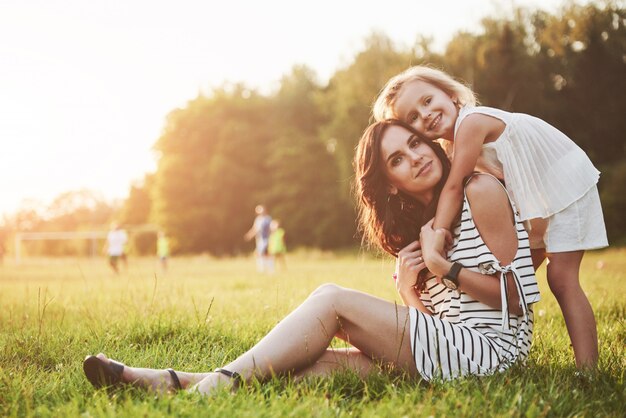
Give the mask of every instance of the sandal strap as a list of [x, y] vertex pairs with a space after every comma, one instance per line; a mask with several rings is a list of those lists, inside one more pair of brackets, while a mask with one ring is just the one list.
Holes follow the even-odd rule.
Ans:
[[165, 370], [167, 370], [171, 376], [172, 380], [174, 384], [174, 388], [177, 390], [182, 390], [182, 386], [178, 377], [176, 373], [173, 369], [169, 368]]
[[223, 374], [234, 380], [233, 384], [235, 388], [238, 387], [239, 384], [243, 382], [243, 379], [239, 373], [222, 368], [218, 368], [214, 370], [214, 372]]

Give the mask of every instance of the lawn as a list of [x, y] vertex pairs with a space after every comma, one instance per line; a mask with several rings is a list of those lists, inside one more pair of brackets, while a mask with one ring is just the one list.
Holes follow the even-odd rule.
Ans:
[[598, 373], [585, 377], [578, 376], [573, 367], [573, 355], [560, 309], [547, 286], [543, 267], [538, 274], [543, 299], [535, 308], [535, 339], [528, 362], [499, 375], [440, 383], [415, 382], [400, 375], [376, 374], [363, 381], [349, 373], [338, 373], [328, 379], [312, 379], [298, 383], [285, 379], [250, 384], [233, 394], [224, 390], [209, 398], [183, 393], [159, 398], [131, 387], [111, 393], [94, 390], [84, 376], [81, 367], [84, 356], [102, 351], [129, 365], [197, 371], [212, 370], [245, 351], [320, 284], [330, 282], [359, 289], [398, 302], [391, 276], [393, 265], [390, 259], [360, 254], [309, 252], [289, 254], [288, 270], [268, 277], [255, 272], [252, 258], [217, 259], [203, 256], [172, 259], [169, 272], [161, 272], [153, 259], [130, 259], [128, 268], [118, 276], [111, 273], [103, 259], [25, 259], [19, 267], [9, 260], [0, 266], [0, 416], [230, 416], [367, 416], [624, 416], [626, 353], [626, 248], [587, 253], [583, 262], [582, 283], [594, 308], [598, 325], [601, 355]]

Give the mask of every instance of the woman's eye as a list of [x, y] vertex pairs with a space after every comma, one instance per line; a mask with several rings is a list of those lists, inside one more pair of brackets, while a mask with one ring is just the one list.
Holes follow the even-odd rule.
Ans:
[[431, 100], [430, 96], [429, 99], [428, 97], [425, 101], [425, 105], [426, 103], [427, 105], [430, 104]]
[[421, 142], [420, 140], [416, 139], [415, 139], [411, 141], [410, 146], [411, 148], [415, 148], [419, 146]]
[[395, 167], [396, 166], [401, 163], [401, 157], [398, 156], [398, 157], [393, 158], [391, 162], [391, 165]]
[[417, 119], [417, 115], [413, 113], [408, 116], [408, 122], [411, 123], [415, 122]]

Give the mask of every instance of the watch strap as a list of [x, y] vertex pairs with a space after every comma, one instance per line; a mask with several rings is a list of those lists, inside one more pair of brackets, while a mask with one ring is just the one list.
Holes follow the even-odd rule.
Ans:
[[463, 267], [464, 266], [457, 262], [453, 262], [452, 266], [448, 272], [444, 277], [452, 281], [458, 286], [458, 276], [460, 272], [460, 271]]

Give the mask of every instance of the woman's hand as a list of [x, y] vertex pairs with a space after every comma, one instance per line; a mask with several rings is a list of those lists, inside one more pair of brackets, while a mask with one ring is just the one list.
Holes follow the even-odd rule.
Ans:
[[410, 292], [414, 293], [414, 288], [417, 282], [418, 273], [426, 267], [422, 253], [421, 247], [419, 241], [414, 241], [399, 251], [396, 263], [396, 270], [397, 274], [396, 283], [396, 289], [400, 295], [406, 295]]
[[440, 277], [446, 274], [449, 270], [450, 264], [446, 259], [445, 251], [446, 241], [446, 231], [443, 229], [439, 229], [435, 230], [432, 228], [433, 220], [431, 220], [421, 228], [420, 237], [421, 247], [425, 265], [429, 270], [437, 276]]

